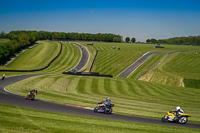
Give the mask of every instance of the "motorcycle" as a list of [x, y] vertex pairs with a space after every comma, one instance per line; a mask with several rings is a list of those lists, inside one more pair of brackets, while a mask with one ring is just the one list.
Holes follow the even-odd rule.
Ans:
[[36, 95], [36, 93], [31, 93], [29, 92], [26, 98], [28, 100], [34, 100], [34, 99]]
[[177, 122], [181, 124], [186, 124], [188, 120], [188, 116], [189, 117], [191, 116], [188, 114], [182, 113], [184, 114], [177, 115], [179, 116], [176, 115], [177, 113], [173, 111], [168, 111], [167, 115], [166, 115], [163, 117], [162, 117], [161, 121], [164, 122]]
[[98, 106], [94, 108], [94, 112], [96, 113], [99, 112], [97, 113], [102, 113], [111, 114], [112, 112], [112, 107], [115, 105], [111, 103], [110, 105], [107, 105], [103, 102], [101, 102], [96, 105]]

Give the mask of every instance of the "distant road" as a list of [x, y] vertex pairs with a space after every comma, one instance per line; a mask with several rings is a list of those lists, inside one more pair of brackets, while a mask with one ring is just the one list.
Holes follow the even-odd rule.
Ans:
[[85, 67], [85, 64], [86, 66], [89, 59], [90, 54], [89, 53], [87, 49], [87, 48], [82, 45], [76, 43], [72, 43], [75, 45], [79, 47], [81, 51], [81, 53], [82, 55], [80, 60], [78, 64], [76, 64], [78, 65], [73, 68], [74, 69], [78, 71]]
[[126, 78], [132, 73], [141, 65], [148, 59], [153, 55], [156, 53], [160, 52], [162, 51], [152, 51], [145, 53], [145, 54], [132, 64], [123, 71], [118, 75], [116, 76], [118, 77], [122, 77]]

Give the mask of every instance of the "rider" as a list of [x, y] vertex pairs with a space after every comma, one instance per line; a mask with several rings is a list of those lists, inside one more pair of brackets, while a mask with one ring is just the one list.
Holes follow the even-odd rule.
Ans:
[[175, 119], [180, 115], [184, 113], [184, 111], [179, 107], [181, 106], [177, 106], [175, 110], [173, 112], [177, 113], [176, 114], [174, 117], [174, 119]]
[[37, 88], [35, 88], [35, 89], [30, 91], [29, 94], [36, 94], [37, 96]]
[[110, 106], [111, 102], [110, 98], [108, 96], [104, 102], [107, 102], [105, 104], [106, 106]]

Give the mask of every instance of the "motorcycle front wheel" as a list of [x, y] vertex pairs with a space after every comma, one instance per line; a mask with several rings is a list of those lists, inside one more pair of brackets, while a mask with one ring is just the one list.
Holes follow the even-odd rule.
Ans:
[[163, 122], [167, 122], [166, 118], [165, 117], [164, 115], [161, 120]]
[[95, 113], [97, 113], [99, 108], [97, 107], [95, 107], [94, 110]]

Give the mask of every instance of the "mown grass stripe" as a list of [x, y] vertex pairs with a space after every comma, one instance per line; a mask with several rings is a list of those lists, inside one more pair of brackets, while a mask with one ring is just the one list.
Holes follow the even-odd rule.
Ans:
[[91, 90], [92, 92], [93, 93], [98, 93], [98, 79], [94, 78], [93, 80], [92, 78], [92, 86], [91, 84], [92, 88]]
[[128, 89], [131, 94], [135, 95], [139, 95], [139, 93], [137, 93], [134, 87], [137, 85], [127, 80], [125, 81], [128, 86]]
[[86, 78], [85, 88], [85, 92], [88, 94], [92, 94], [92, 86], [93, 80], [89, 78]]
[[[60, 72], [60, 73], [68, 70], [75, 66], [78, 62], [80, 58], [80, 51], [78, 51], [76, 50], [78, 50], [77, 47], [73, 46], [75, 45], [69, 44], [63, 44], [63, 50], [60, 56], [61, 57], [57, 57], [59, 58], [55, 60], [56, 61], [52, 63], [50, 67], [45, 70], [41, 71], [44, 72]], [[76, 51], [77, 51], [77, 54], [76, 56], [74, 55], [75, 51]]]
[[79, 82], [80, 78], [76, 79], [78, 78], [72, 78], [68, 87], [67, 91], [70, 93], [77, 93], [77, 90], [76, 89]]
[[104, 85], [105, 89], [104, 87], [106, 93], [108, 94], [112, 94], [113, 93], [111, 87], [111, 82], [110, 84], [111, 80], [106, 78], [105, 80], [104, 78]]
[[76, 89], [78, 93], [82, 93], [85, 94], [86, 92], [85, 87], [86, 79], [81, 78], [79, 81]]
[[98, 94], [103, 95], [104, 95], [108, 92], [105, 91], [105, 83], [104, 85], [105, 79], [103, 78], [99, 78], [98, 81]]

